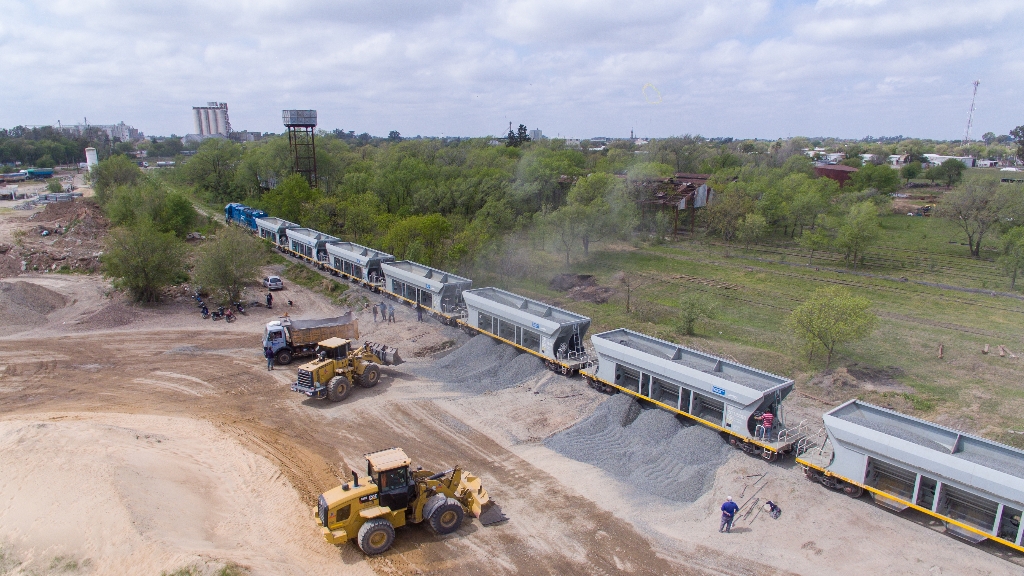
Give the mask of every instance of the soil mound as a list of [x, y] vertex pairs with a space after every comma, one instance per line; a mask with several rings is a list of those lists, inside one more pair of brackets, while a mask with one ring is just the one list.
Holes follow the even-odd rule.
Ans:
[[617, 394], [601, 404], [593, 414], [571, 427], [548, 438], [545, 442], [546, 446], [572, 459], [599, 467], [642, 493], [684, 503], [694, 502], [713, 485], [717, 469], [727, 460], [731, 450], [713, 430], [698, 425], [683, 426], [673, 414], [661, 409], [642, 409], [636, 400], [624, 394]]
[[559, 274], [550, 281], [549, 286], [552, 290], [567, 291], [577, 287], [596, 286], [598, 281], [591, 275], [569, 274]]
[[443, 382], [446, 390], [466, 392], [473, 394], [480, 394], [513, 387], [543, 372], [544, 368], [540, 359], [530, 354], [522, 353], [514, 347], [504, 344], [486, 336], [480, 335], [474, 337], [452, 352], [429, 366], [417, 370], [417, 375]]
[[20, 326], [37, 324], [45, 322], [46, 315], [67, 305], [67, 301], [64, 296], [50, 289], [28, 282], [16, 281], [14, 282], [0, 282], [0, 324], [12, 326]]

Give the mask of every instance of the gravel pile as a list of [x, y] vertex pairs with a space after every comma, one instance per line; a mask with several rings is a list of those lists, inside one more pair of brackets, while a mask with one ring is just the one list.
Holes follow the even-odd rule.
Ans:
[[445, 390], [451, 390], [479, 394], [513, 387], [542, 372], [544, 368], [540, 359], [532, 355], [520, 352], [513, 347], [481, 335], [472, 338], [460, 347], [431, 365], [414, 370], [417, 375], [443, 382]]
[[52, 290], [29, 282], [16, 281], [14, 282], [0, 282], [0, 325], [16, 326], [31, 325], [38, 325], [45, 323], [46, 315], [66, 305], [67, 301], [64, 296]]
[[641, 410], [637, 402], [626, 394], [617, 394], [601, 404], [593, 414], [572, 427], [550, 437], [545, 442], [546, 446], [572, 459], [597, 466], [624, 482], [634, 486], [638, 492], [684, 503], [693, 502], [711, 488], [717, 470], [728, 458], [730, 450], [715, 431], [701, 426], [683, 426], [672, 413], [659, 409]]

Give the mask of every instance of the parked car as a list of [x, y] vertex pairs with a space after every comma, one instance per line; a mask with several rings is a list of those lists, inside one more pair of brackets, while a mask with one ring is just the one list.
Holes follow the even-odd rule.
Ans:
[[269, 290], [280, 290], [284, 288], [283, 282], [281, 278], [277, 276], [272, 275], [263, 278], [263, 286]]

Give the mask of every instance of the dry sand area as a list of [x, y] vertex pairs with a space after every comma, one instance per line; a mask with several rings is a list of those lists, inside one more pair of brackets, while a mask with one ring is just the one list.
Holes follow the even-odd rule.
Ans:
[[[255, 308], [232, 324], [201, 319], [192, 302], [184, 299], [154, 308], [137, 308], [113, 296], [101, 278], [84, 275], [22, 275], [0, 284], [0, 527], [0, 574], [159, 574], [193, 566], [195, 574], [215, 574], [225, 566], [250, 574], [836, 574], [1021, 574], [1024, 561], [994, 545], [970, 546], [948, 537], [920, 517], [908, 519], [809, 483], [792, 463], [771, 464], [722, 447], [718, 438], [617, 398], [598, 394], [582, 382], [544, 371], [539, 363], [479, 336], [473, 338], [435, 322], [416, 323], [413, 311], [397, 306], [395, 324], [374, 324], [368, 310], [358, 313], [363, 338], [395, 345], [408, 362], [385, 370], [375, 389], [358, 389], [342, 404], [312, 400], [288, 390], [296, 365], [267, 372], [258, 345], [264, 323], [285, 311], [297, 318], [333, 315], [341, 312], [315, 294], [289, 284], [275, 302], [293, 299], [293, 307]], [[369, 560], [351, 544], [334, 548], [323, 541], [310, 513], [317, 495], [363, 465], [363, 453], [393, 446], [403, 446], [418, 465], [439, 471], [459, 464], [479, 475], [511, 520], [489, 528], [470, 520], [455, 534], [439, 538], [423, 527], [400, 528], [393, 550]], [[741, 503], [751, 497], [777, 502], [784, 511], [779, 519], [744, 510], [733, 534], [717, 534], [720, 502], [728, 494]], [[443, 359], [423, 354], [454, 345]]]

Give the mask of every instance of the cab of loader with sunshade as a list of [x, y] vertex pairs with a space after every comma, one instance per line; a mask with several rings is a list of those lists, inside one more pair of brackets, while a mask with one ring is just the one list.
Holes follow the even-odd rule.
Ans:
[[436, 474], [421, 468], [411, 469], [411, 460], [401, 448], [392, 448], [364, 455], [367, 462], [367, 475], [363, 477], [353, 470], [352, 480], [320, 495], [314, 515], [325, 539], [331, 544], [343, 544], [349, 540], [355, 540], [360, 549], [368, 555], [380, 554], [390, 548], [395, 538], [395, 529], [410, 524], [426, 522], [435, 533], [443, 535], [457, 531], [467, 513], [477, 517], [485, 527], [507, 520], [500, 508], [492, 501], [478, 478], [458, 467]]

